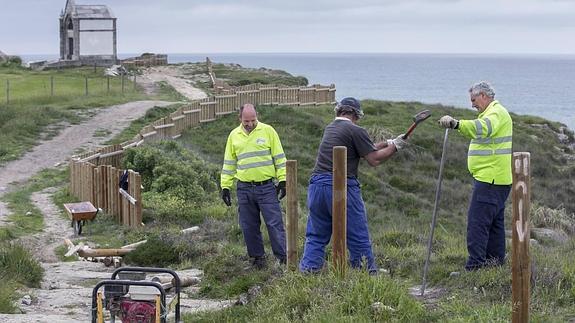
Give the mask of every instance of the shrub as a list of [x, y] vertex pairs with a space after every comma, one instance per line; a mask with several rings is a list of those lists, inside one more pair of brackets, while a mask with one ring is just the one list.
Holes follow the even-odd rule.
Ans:
[[123, 258], [127, 263], [147, 267], [169, 267], [180, 262], [180, 257], [174, 245], [174, 239], [166, 235], [160, 236], [155, 235], [148, 238], [146, 243], [137, 247], [136, 250], [132, 251]]
[[39, 287], [40, 283], [42, 279], [44, 270], [41, 266], [23, 246], [19, 245], [6, 245], [0, 247], [0, 277], [4, 277], [26, 285], [30, 287]]

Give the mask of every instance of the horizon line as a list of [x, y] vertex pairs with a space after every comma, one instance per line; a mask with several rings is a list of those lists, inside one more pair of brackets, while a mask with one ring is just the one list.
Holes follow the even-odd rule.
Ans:
[[[366, 51], [364, 52], [326, 51], [304, 51], [298, 52], [294, 51], [290, 52], [286, 51], [261, 51], [243, 52], [239, 51], [235, 52], [231, 51], [209, 52], [165, 52], [144, 51], [140, 52], [121, 52], [117, 55], [140, 55], [144, 53], [164, 54], [173, 55], [201, 55], [205, 54], [220, 55], [255, 55], [278, 54], [299, 55], [303, 54], [326, 55], [452, 55], [475, 56], [489, 56], [500, 55], [505, 56], [509, 55], [518, 56], [540, 56], [544, 55], [549, 56], [575, 56], [575, 53], [551, 53], [545, 52], [531, 53], [509, 52], [484, 52], [480, 53], [460, 52], [387, 52]], [[30, 53], [16, 54], [4, 53], [8, 55], [21, 56], [36, 56], [40, 55], [59, 56], [59, 53]]]

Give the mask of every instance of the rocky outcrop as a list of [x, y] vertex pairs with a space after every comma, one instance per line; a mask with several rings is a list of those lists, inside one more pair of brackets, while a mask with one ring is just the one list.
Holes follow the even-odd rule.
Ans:
[[561, 244], [567, 242], [569, 238], [566, 234], [560, 231], [558, 231], [546, 228], [531, 228], [531, 236], [539, 241], [543, 240], [552, 241], [556, 242]]

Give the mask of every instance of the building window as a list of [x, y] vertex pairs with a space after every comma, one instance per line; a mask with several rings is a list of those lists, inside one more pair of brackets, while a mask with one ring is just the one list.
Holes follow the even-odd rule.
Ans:
[[69, 20], [67, 28], [68, 30], [72, 30], [73, 29], [73, 25], [72, 20]]

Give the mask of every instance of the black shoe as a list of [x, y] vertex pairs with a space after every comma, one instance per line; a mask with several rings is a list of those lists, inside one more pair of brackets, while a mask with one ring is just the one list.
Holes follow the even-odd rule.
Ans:
[[266, 260], [264, 256], [260, 256], [262, 257], [254, 257], [252, 260], [252, 267], [259, 270], [266, 268], [267, 262], [266, 264]]

